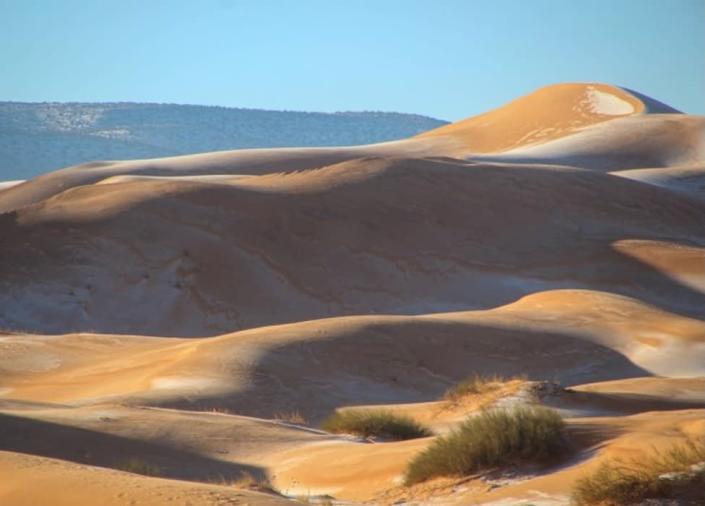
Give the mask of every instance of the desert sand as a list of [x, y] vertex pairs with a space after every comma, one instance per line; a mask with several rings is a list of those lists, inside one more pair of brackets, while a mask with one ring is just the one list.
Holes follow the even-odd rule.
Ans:
[[[636, 92], [595, 82], [548, 86], [498, 109], [403, 141], [344, 148], [243, 150], [149, 160], [97, 162], [58, 170], [23, 182], [0, 186], [0, 443], [1, 505], [184, 504], [195, 505], [316, 503], [419, 504], [568, 504], [572, 484], [608, 457], [637, 457], [705, 431], [705, 118], [684, 114]], [[434, 437], [392, 442], [324, 432], [320, 423], [335, 411], [380, 407], [415, 418], [441, 435], [483, 408], [538, 403], [560, 411], [575, 451], [570, 460], [552, 468], [496, 470], [468, 478], [443, 478], [407, 488], [401, 482], [408, 461], [430, 444]], [[474, 374], [516, 377], [498, 390], [454, 404], [442, 399], [446, 389]]]

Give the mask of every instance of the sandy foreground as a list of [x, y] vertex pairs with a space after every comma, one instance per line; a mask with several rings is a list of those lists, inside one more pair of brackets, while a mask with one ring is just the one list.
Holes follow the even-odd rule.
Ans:
[[[347, 148], [245, 150], [150, 160], [99, 162], [58, 170], [27, 181], [0, 186], [0, 430], [0, 505], [200, 505], [309, 503], [567, 505], [573, 483], [608, 457], [634, 458], [705, 433], [705, 167], [705, 118], [683, 114], [637, 93], [600, 83], [549, 86], [496, 110], [403, 141]], [[407, 488], [401, 484], [406, 465], [434, 439], [387, 442], [325, 433], [319, 424], [335, 410], [379, 407], [410, 416], [442, 435], [480, 409], [526, 403], [550, 405], [564, 416], [575, 452], [569, 460], [551, 468], [511, 468], [466, 478], [441, 479]], [[497, 390], [453, 403], [443, 400], [445, 390], [473, 373], [516, 377]]]

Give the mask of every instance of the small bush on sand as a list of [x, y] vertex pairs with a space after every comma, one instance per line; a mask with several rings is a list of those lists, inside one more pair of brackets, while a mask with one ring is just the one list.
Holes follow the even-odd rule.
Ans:
[[592, 473], [577, 481], [574, 487], [572, 497], [573, 503], [580, 506], [594, 505], [598, 504], [614, 506], [637, 504], [649, 499], [668, 499], [700, 493], [693, 504], [705, 504], [705, 438], [698, 440], [689, 440], [683, 444], [675, 446], [664, 452], [656, 452], [651, 456], [642, 459], [625, 462], [619, 460], [605, 461]]
[[518, 463], [529, 462], [545, 463], [564, 455], [568, 448], [564, 432], [565, 424], [558, 413], [550, 409], [542, 407], [517, 407], [510, 409], [496, 409], [485, 411], [469, 418], [448, 435], [437, 438], [427, 449], [416, 456], [408, 466], [405, 477], [405, 483], [409, 485], [442, 476], [467, 476], [486, 469]]
[[432, 436], [431, 430], [407, 416], [398, 415], [388, 410], [346, 410], [341, 412], [336, 412], [323, 422], [322, 428], [328, 432], [353, 434], [365, 437], [382, 437], [397, 440], [404, 440]]
[[123, 462], [116, 467], [123, 471], [150, 476], [157, 476], [161, 474], [161, 469], [157, 466], [138, 458], [134, 457]]
[[455, 403], [470, 395], [474, 395], [481, 394], [497, 390], [510, 381], [524, 379], [523, 377], [505, 377], [498, 375], [473, 375], [447, 390], [443, 397], [444, 400]]

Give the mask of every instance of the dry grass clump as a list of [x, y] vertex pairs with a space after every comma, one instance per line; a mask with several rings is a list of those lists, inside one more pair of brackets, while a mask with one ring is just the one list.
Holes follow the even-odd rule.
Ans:
[[636, 504], [649, 499], [667, 499], [695, 495], [693, 504], [705, 504], [705, 437], [698, 440], [690, 439], [683, 444], [677, 445], [664, 452], [657, 452], [646, 458], [626, 462], [619, 460], [605, 461], [592, 473], [579, 480], [573, 488], [572, 501], [578, 506], [597, 505], [618, 506]]
[[284, 412], [276, 413], [274, 416], [274, 420], [287, 423], [298, 425], [307, 425], [308, 421], [304, 415], [300, 411], [296, 410], [297, 411]]
[[410, 485], [436, 477], [447, 476], [467, 476], [483, 470], [517, 463], [530, 462], [544, 463], [558, 458], [566, 453], [568, 446], [565, 436], [565, 424], [559, 414], [553, 410], [542, 407], [522, 407], [507, 409], [496, 409], [485, 411], [469, 418], [450, 434], [438, 438], [425, 450], [416, 456], [408, 466], [405, 477], [405, 484]]
[[427, 437], [433, 435], [431, 430], [407, 416], [399, 415], [387, 410], [347, 410], [335, 413], [323, 422], [322, 428], [328, 432], [353, 434], [365, 437], [381, 437], [396, 440], [403, 440]]
[[133, 457], [117, 465], [117, 469], [127, 472], [149, 476], [157, 476], [161, 474], [161, 469], [158, 465], [151, 464], [141, 459]]
[[516, 376], [510, 377], [506, 377], [499, 375], [483, 375], [477, 374], [468, 378], [448, 389], [443, 396], [444, 400], [455, 403], [468, 396], [482, 394], [494, 391], [501, 388], [510, 381], [526, 379], [527, 378]]

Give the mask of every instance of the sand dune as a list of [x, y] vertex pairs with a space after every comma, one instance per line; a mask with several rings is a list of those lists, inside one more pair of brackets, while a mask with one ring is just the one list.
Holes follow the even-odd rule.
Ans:
[[613, 172], [613, 174], [638, 181], [659, 186], [690, 195], [691, 197], [705, 199], [705, 167], [701, 164], [693, 164], [666, 168], [649, 168], [618, 171]]
[[[0, 485], [0, 503], [5, 504], [282, 504], [302, 495], [316, 504], [328, 499], [376, 504], [566, 504], [572, 484], [606, 457], [639, 455], [692, 435], [705, 434], [705, 199], [705, 123], [640, 94], [613, 86], [589, 83], [549, 86], [496, 110], [403, 141], [347, 148], [247, 150], [149, 160], [102, 162], [59, 170], [0, 190], [0, 401], [0, 468], [9, 478]], [[406, 463], [431, 442], [432, 437], [403, 442], [369, 441], [320, 431], [320, 422], [336, 410], [382, 408], [413, 417], [442, 434], [483, 408], [536, 402], [555, 408], [566, 418], [576, 453], [559, 467], [501, 469], [470, 478], [446, 478], [408, 488], [400, 484]], [[472, 374], [523, 376], [498, 389], [451, 404], [441, 399], [445, 390]], [[237, 489], [232, 483], [245, 473], [270, 483], [278, 494]], [[134, 458], [158, 478], [122, 472]]]
[[[583, 458], [566, 467], [538, 477], [527, 475], [497, 481], [467, 480], [441, 480], [408, 489], [399, 484], [406, 462], [428, 444], [428, 440], [418, 440], [380, 445], [365, 445], [349, 443], [328, 443], [286, 452], [281, 455], [281, 460], [292, 463], [278, 467], [278, 484], [296, 483], [298, 490], [310, 489], [316, 494], [328, 494], [354, 501], [369, 501], [375, 504], [391, 504], [408, 501], [414, 504], [443, 504], [462, 505], [472, 501], [483, 504], [510, 498], [514, 504], [548, 500], [546, 504], [568, 504], [571, 485], [576, 479], [603, 459], [616, 456], [637, 456], [684, 440], [687, 435], [701, 434], [705, 427], [703, 421], [704, 409], [642, 414], [616, 418], [595, 417], [572, 419], [569, 426], [575, 440], [583, 446]], [[315, 471], [325, 465], [328, 471], [324, 474]], [[599, 448], [598, 456], [594, 456], [594, 451]]]
[[4, 217], [0, 227], [9, 240], [1, 250], [3, 327], [52, 332], [83, 330], [160, 335], [201, 336], [269, 324], [340, 315], [379, 312], [411, 314], [496, 306], [533, 292], [562, 287], [583, 287], [643, 298], [647, 302], [692, 315], [702, 315], [703, 289], [688, 285], [613, 245], [626, 240], [650, 241], [700, 251], [705, 207], [702, 202], [658, 187], [595, 172], [549, 167], [464, 162], [450, 159], [364, 158], [311, 171], [246, 177], [211, 182], [149, 179], [78, 187]]
[[476, 153], [504, 151], [521, 146], [545, 142], [562, 137], [588, 126], [613, 120], [619, 117], [655, 113], [678, 113], [674, 109], [642, 95], [614, 86], [596, 83], [568, 83], [545, 87], [492, 111], [421, 134], [421, 138], [440, 137], [454, 140], [460, 149]]
[[[480, 153], [501, 152], [527, 145], [538, 144], [563, 137], [589, 126], [627, 116], [642, 117], [645, 113], [666, 114], [679, 112], [648, 97], [613, 86], [595, 83], [573, 83], [547, 86], [493, 111], [436, 129], [407, 140], [344, 148], [304, 148], [250, 149], [146, 160], [94, 162], [49, 173], [6, 189], [0, 199], [0, 212], [7, 212], [47, 198], [75, 186], [91, 184], [112, 176], [122, 175], [183, 176], [218, 174], [257, 174], [310, 169], [367, 156], [451, 156], [461, 158]], [[648, 149], [647, 142], [641, 148]]]
[[598, 449], [598, 455], [576, 465], [562, 469], [558, 469], [549, 475], [518, 480], [503, 487], [466, 494], [457, 494], [455, 504], [462, 504], [462, 501], [471, 498], [481, 504], [508, 504], [532, 501], [559, 504], [569, 501], [570, 488], [576, 479], [595, 467], [604, 459], [609, 458], [638, 459], [656, 450], [668, 448], [672, 445], [681, 443], [689, 436], [699, 436], [705, 429], [703, 422], [705, 410], [692, 410], [645, 413], [629, 417], [576, 419], [572, 424], [579, 435], [582, 428], [586, 436], [593, 438], [594, 446], [586, 448], [588, 455]]
[[[560, 290], [532, 295], [510, 305], [491, 310], [409, 317], [393, 316], [367, 316], [338, 318], [259, 328], [207, 339], [163, 339], [79, 334], [51, 337], [7, 336], [0, 344], [0, 370], [5, 371], [5, 399], [78, 405], [138, 398], [140, 404], [167, 405], [198, 409], [224, 408], [242, 414], [271, 417], [281, 412], [298, 411], [311, 420], [320, 420], [335, 408], [350, 405], [432, 401], [471, 371], [512, 375], [525, 373], [536, 379], [557, 379], [567, 385], [648, 375], [705, 376], [705, 322], [676, 315], [627, 298], [597, 292]], [[412, 377], [407, 374], [410, 363], [418, 373]]]
[[545, 143], [513, 149], [497, 155], [475, 156], [475, 160], [498, 161], [509, 163], [518, 163], [562, 165], [602, 171], [618, 171], [647, 168], [665, 168], [685, 166], [701, 166], [705, 164], [705, 118], [678, 114], [660, 114], [623, 117], [585, 128], [578, 132]]
[[[521, 361], [536, 367], [531, 376], [583, 381], [607, 376], [646, 375], [650, 372], [627, 364], [628, 352], [638, 353], [637, 344], [624, 345], [636, 310], [646, 326], [660, 318], [680, 322], [679, 331], [660, 338], [702, 345], [702, 324], [661, 312], [631, 300], [593, 293], [555, 293], [540, 294], [498, 310], [413, 318], [363, 317], [271, 327], [203, 340], [145, 339], [150, 345], [162, 341], [161, 361], [152, 360], [140, 366], [142, 349], [121, 347], [120, 337], [64, 336], [43, 339], [52, 347], [61, 347], [68, 362], [98, 363], [77, 339], [104, 340], [113, 345], [112, 356], [122, 355], [99, 366], [60, 367], [48, 376], [29, 366], [23, 374], [15, 368], [15, 389], [8, 392], [0, 416], [0, 431], [7, 436], [0, 449], [112, 468], [134, 455], [158, 466], [164, 477], [202, 481], [234, 478], [244, 471], [269, 475], [279, 490], [291, 496], [328, 494], [344, 499], [383, 502], [400, 494], [424, 494], [424, 488], [409, 491], [398, 486], [406, 462], [429, 442], [425, 440], [372, 445], [333, 437], [275, 422], [224, 414], [124, 407], [111, 402], [166, 403], [204, 409], [214, 408], [272, 416], [296, 410], [315, 423], [329, 406], [433, 399], [468, 371], [527, 372]], [[584, 425], [591, 436], [584, 441], [587, 456], [595, 443], [606, 447], [595, 459], [636, 448], [646, 452], [664, 427], [698, 433], [703, 411], [672, 411], [679, 408], [705, 406], [701, 378], [670, 379], [641, 377], [572, 387], [576, 393], [561, 395], [548, 403], [577, 418], [571, 424], [580, 440]], [[145, 379], [151, 370], [182, 379], [184, 384], [215, 371], [230, 376], [231, 390], [213, 389], [166, 392], [157, 388], [153, 397], [133, 392], [124, 398], [94, 397], [94, 384], [101, 382], [109, 395], [130, 377]], [[588, 464], [581, 460], [564, 472], [511, 485], [495, 494], [531, 497], [535, 489], [560, 496]], [[422, 420], [438, 416], [439, 402], [395, 407]], [[169, 354], [183, 354], [184, 345], [199, 348], [172, 371], [159, 366], [170, 363]], [[479, 482], [462, 494], [451, 495], [457, 505], [487, 490], [487, 483]], [[573, 316], [559, 322], [554, 314], [563, 312], [567, 295], [574, 295]], [[673, 414], [636, 418], [633, 427], [623, 415], [650, 412], [657, 408]], [[614, 350], [609, 353], [589, 343], [606, 340], [610, 336]], [[237, 367], [250, 354], [260, 358], [248, 371]], [[564, 335], [552, 342], [547, 329], [563, 325]], [[616, 309], [601, 327], [598, 312], [609, 306]], [[441, 427], [461, 414], [452, 410], [440, 416]], [[562, 376], [547, 364], [561, 364], [568, 372]], [[415, 376], [401, 376], [410, 363], [415, 364]], [[462, 321], [483, 322], [476, 332]], [[20, 402], [36, 400], [43, 389], [43, 405]], [[589, 304], [579, 303], [581, 297], [593, 298], [594, 312]], [[460, 407], [466, 413], [482, 406], [470, 404]], [[348, 344], [335, 333], [351, 333]], [[68, 406], [50, 406], [46, 402], [69, 402]], [[661, 358], [673, 356], [668, 348], [663, 348]], [[692, 357], [693, 364], [703, 365], [702, 357]], [[603, 427], [596, 441], [593, 426]], [[662, 445], [680, 435], [662, 439]], [[622, 435], [613, 440], [616, 427]]]
[[638, 413], [702, 408], [705, 404], [705, 377], [701, 376], [697, 377], [675, 378], [652, 376], [586, 384], [571, 388], [570, 394], [556, 399], [548, 399], [548, 404], [571, 416], [597, 415], [614, 417]]
[[0, 465], [4, 478], [0, 488], [0, 499], [6, 504], [14, 506], [35, 506], [39, 504], [51, 504], [57, 506], [75, 506], [79, 504], [99, 504], [109, 506], [118, 506], [133, 504], [200, 506], [205, 505], [241, 505], [274, 506], [296, 503], [273, 495], [236, 489], [226, 484], [204, 484], [147, 477], [113, 470], [74, 464], [64, 461], [2, 451], [0, 455]]
[[427, 156], [442, 153], [443, 142], [431, 140], [404, 140], [365, 146], [342, 148], [292, 148], [248, 149], [145, 160], [94, 162], [47, 173], [20, 184], [12, 186], [3, 191], [0, 201], [0, 212], [8, 212], [40, 201], [74, 187], [96, 183], [110, 177], [127, 175], [168, 177], [191, 176], [262, 174], [311, 169], [368, 156]]

